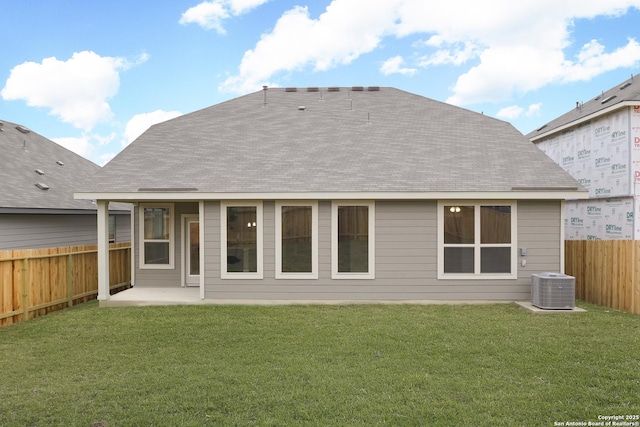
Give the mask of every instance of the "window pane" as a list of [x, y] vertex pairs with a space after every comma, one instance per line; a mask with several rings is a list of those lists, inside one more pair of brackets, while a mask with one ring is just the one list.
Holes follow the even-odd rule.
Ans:
[[190, 245], [189, 250], [189, 275], [200, 275], [199, 257], [199, 222], [189, 222], [189, 241]]
[[444, 206], [444, 243], [449, 244], [470, 244], [474, 243], [474, 206]]
[[254, 206], [243, 207], [227, 207], [227, 272], [257, 272], [257, 208]]
[[169, 234], [170, 208], [144, 208], [144, 240], [169, 240]]
[[144, 242], [144, 264], [169, 264], [169, 242]]
[[297, 272], [312, 273], [312, 206], [282, 206], [281, 220], [282, 228], [281, 245], [282, 251], [282, 272]]
[[502, 243], [511, 243], [511, 206], [482, 206], [480, 219], [481, 223], [481, 243], [487, 244]]
[[511, 273], [511, 247], [490, 247], [481, 249], [481, 273]]
[[338, 272], [369, 272], [368, 262], [369, 250], [368, 246], [369, 242], [368, 206], [338, 206]]
[[474, 273], [474, 248], [470, 247], [444, 247], [444, 273]]

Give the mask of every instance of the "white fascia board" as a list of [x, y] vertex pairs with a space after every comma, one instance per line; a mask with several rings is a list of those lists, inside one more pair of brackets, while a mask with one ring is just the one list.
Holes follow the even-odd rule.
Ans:
[[562, 131], [576, 126], [583, 123], [604, 115], [609, 114], [618, 109], [640, 105], [639, 101], [626, 101], [612, 105], [606, 108], [585, 116], [561, 126], [549, 130], [532, 138], [531, 141], [535, 144], [537, 141]]
[[555, 200], [588, 199], [589, 195], [588, 191], [563, 189], [555, 190], [533, 190], [486, 192], [349, 192], [322, 192], [288, 193], [284, 192], [246, 193], [215, 193], [151, 192], [111, 193], [107, 192], [97, 193], [74, 193], [74, 199], [106, 200], [123, 202], [152, 201], [163, 201], [167, 200], [178, 201], [223, 200], [458, 200], [462, 199], [521, 200]]

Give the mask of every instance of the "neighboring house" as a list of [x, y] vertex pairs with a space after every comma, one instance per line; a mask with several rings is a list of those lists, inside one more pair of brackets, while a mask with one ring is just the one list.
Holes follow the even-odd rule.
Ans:
[[532, 273], [563, 270], [563, 200], [587, 195], [577, 182], [508, 123], [393, 88], [367, 87], [292, 88], [266, 89], [154, 125], [96, 174], [75, 194], [78, 199], [97, 199], [99, 214], [99, 300], [108, 300], [108, 259], [105, 247], [107, 227], [105, 210], [111, 201], [135, 203], [135, 273], [137, 287], [198, 286], [202, 300], [529, 300]]
[[[0, 151], [1, 155], [0, 178], [0, 250], [9, 250], [97, 244], [97, 211], [95, 202], [88, 200], [74, 200], [73, 193], [79, 183], [88, 176], [100, 170], [99, 166], [23, 126], [5, 121], [0, 121]], [[131, 237], [130, 207], [122, 204], [113, 204], [109, 217], [109, 241], [128, 242]]]
[[640, 122], [640, 76], [632, 77], [586, 102], [577, 102], [573, 109], [527, 135], [530, 140], [589, 190], [589, 199], [570, 201], [566, 203], [566, 214], [565, 237], [570, 240], [595, 240], [640, 239]]

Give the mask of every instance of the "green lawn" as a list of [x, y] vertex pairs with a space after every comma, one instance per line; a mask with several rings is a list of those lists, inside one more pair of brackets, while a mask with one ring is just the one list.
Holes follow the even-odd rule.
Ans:
[[99, 309], [94, 301], [23, 323], [0, 328], [0, 426], [90, 426], [94, 423], [110, 426], [198, 426], [202, 425], [315, 426], [381, 425], [398, 426], [553, 426], [555, 422], [598, 421], [598, 415], [640, 415], [640, 317], [582, 303], [587, 313], [536, 316], [515, 305], [445, 306], [377, 305], [256, 307], [236, 306], [143, 307]]

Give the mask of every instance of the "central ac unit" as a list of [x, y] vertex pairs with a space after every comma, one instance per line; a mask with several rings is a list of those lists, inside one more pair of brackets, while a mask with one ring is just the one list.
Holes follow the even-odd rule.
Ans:
[[544, 309], [575, 309], [575, 278], [564, 274], [556, 273], [541, 273], [532, 275], [532, 304], [537, 307]]

